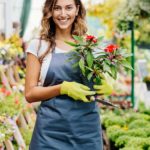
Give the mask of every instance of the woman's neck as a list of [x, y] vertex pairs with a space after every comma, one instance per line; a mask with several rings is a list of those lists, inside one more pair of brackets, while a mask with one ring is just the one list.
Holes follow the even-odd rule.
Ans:
[[71, 36], [71, 31], [69, 30], [56, 30], [55, 39], [58, 40], [62, 41], [66, 40], [70, 40], [73, 39], [72, 34]]

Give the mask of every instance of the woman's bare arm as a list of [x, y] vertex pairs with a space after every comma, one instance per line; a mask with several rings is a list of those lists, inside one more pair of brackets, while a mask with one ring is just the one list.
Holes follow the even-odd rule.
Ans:
[[27, 101], [31, 103], [34, 102], [45, 100], [56, 96], [60, 95], [60, 85], [50, 86], [46, 87], [38, 86], [38, 81], [40, 73], [40, 69], [41, 65], [37, 57], [30, 53], [28, 53], [27, 56], [26, 74], [25, 83], [25, 97]]

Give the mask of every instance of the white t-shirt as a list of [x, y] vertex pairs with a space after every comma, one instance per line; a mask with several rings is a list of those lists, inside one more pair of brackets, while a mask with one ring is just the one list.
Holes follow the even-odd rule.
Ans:
[[[37, 57], [37, 58], [43, 54], [47, 49], [49, 44], [47, 44], [49, 43], [43, 40], [41, 42], [41, 46], [38, 52], [39, 39], [35, 39], [30, 42], [26, 51], [26, 53], [30, 53]], [[44, 83], [44, 79], [45, 80], [49, 65], [50, 65], [52, 54], [50, 53], [46, 55], [43, 60], [41, 66], [40, 75], [38, 85], [44, 86], [43, 85]], [[68, 52], [57, 47], [55, 47], [55, 53], [63, 53]]]

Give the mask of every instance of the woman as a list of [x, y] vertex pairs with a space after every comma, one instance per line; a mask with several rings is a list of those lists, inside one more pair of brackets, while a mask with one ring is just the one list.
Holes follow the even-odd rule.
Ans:
[[90, 90], [87, 86], [83, 85], [81, 74], [79, 69], [73, 69], [72, 66], [77, 60], [66, 62], [72, 53], [68, 53], [72, 48], [63, 41], [74, 41], [72, 36], [73, 34], [85, 36], [87, 29], [85, 23], [85, 9], [80, 0], [46, 0], [43, 11], [42, 26], [41, 35], [40, 40], [33, 40], [27, 50], [27, 66], [25, 88], [25, 96], [28, 102], [34, 102], [41, 101], [41, 104], [38, 110], [37, 118], [30, 146], [30, 150], [98, 150], [102, 150], [102, 142], [101, 129], [98, 110], [96, 103], [88, 100], [86, 96], [95, 94], [95, 92]]

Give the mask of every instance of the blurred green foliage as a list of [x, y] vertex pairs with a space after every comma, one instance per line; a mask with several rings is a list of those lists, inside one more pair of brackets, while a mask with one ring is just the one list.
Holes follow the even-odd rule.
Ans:
[[141, 102], [141, 104], [137, 113], [132, 110], [128, 110], [122, 111], [124, 110], [110, 111], [112, 110], [101, 111], [102, 116], [101, 117], [103, 127], [106, 129], [106, 133], [109, 139], [113, 142], [114, 142], [116, 147], [120, 149], [118, 150], [146, 150], [150, 149], [150, 117], [149, 113], [143, 104]]

